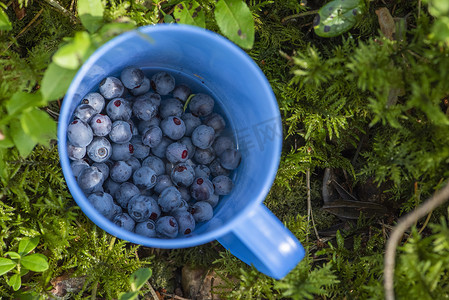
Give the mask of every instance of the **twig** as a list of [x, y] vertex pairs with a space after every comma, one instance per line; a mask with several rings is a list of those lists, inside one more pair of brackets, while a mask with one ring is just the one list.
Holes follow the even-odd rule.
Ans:
[[50, 5], [57, 10], [58, 10], [64, 14], [65, 15], [69, 17], [73, 23], [77, 23], [78, 21], [74, 15], [69, 11], [63, 7], [60, 3], [55, 0], [43, 0], [46, 2]]
[[172, 299], [185, 300], [190, 300], [192, 299], [181, 297], [182, 296], [178, 296], [174, 294], [170, 294], [162, 292], [160, 292], [162, 295], [172, 297]]
[[282, 19], [281, 22], [283, 24], [287, 21], [291, 19], [298, 18], [311, 15], [318, 13], [319, 10], [311, 10], [313, 11], [309, 11], [301, 13], [288, 16]]
[[[43, 13], [44, 9], [41, 9], [33, 18], [17, 35], [14, 39], [15, 40], [16, 40], [27, 31], [29, 30], [31, 26], [39, 17], [42, 13]], [[6, 51], [13, 45], [12, 41], [7, 47], [7, 48], [2, 51]]]
[[311, 220], [317, 239], [320, 240], [320, 238], [317, 230], [316, 227], [313, 216], [311, 200], [311, 196], [310, 179], [310, 168], [307, 168], [306, 174], [307, 192], [307, 202], [308, 220], [308, 224], [310, 220]]
[[146, 284], [148, 287], [150, 291], [151, 295], [152, 296], [154, 300], [159, 300], [159, 298], [156, 293], [154, 289], [151, 284], [147, 281]]
[[384, 258], [384, 282], [385, 300], [395, 300], [393, 281], [394, 279], [395, 257], [397, 245], [400, 241], [406, 229], [413, 225], [418, 220], [428, 214], [436, 208], [446, 202], [449, 198], [449, 182], [444, 187], [423, 203], [422, 205], [412, 212], [400, 218], [391, 235], [389, 240], [387, 241], [385, 257]]

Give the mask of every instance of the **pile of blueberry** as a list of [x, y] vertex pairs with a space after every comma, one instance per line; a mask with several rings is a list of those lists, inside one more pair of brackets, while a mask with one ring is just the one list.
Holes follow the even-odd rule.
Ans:
[[[169, 73], [162, 71], [147, 77], [140, 68], [128, 67], [120, 73], [120, 78], [108, 77], [101, 81], [98, 92], [88, 93], [76, 109], [67, 132], [69, 157], [72, 161], [71, 166], [79, 186], [95, 209], [118, 226], [147, 237], [173, 238], [179, 236], [188, 236], [195, 228], [196, 223], [208, 221], [213, 215], [213, 209], [219, 201], [220, 196], [229, 194], [234, 185], [228, 175], [239, 166], [241, 156], [232, 138], [223, 133], [226, 127], [226, 120], [214, 110], [214, 101], [211, 96], [201, 93], [193, 94], [190, 88], [183, 84], [176, 85], [174, 77]], [[185, 102], [189, 100], [188, 109], [184, 111]]]

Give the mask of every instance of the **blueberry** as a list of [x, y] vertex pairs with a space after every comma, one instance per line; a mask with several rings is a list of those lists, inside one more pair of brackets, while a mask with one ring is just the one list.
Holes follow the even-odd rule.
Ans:
[[151, 126], [155, 126], [159, 127], [161, 119], [160, 119], [158, 115], [157, 115], [148, 121], [142, 121], [144, 120], [139, 121], [138, 126], [138, 130], [141, 136], [142, 135], [143, 135], [147, 129], [151, 127]]
[[176, 219], [172, 216], [166, 216], [159, 218], [156, 223], [156, 230], [158, 234], [162, 237], [169, 238], [175, 238], [178, 234], [178, 225]]
[[110, 194], [102, 192], [96, 192], [92, 194], [87, 198], [89, 201], [98, 212], [108, 219], [112, 219], [114, 215], [114, 209], [113, 205], [114, 205], [112, 196]]
[[110, 178], [107, 178], [104, 183], [103, 185], [104, 191], [112, 195], [116, 195], [115, 194], [120, 187], [120, 183], [118, 183], [114, 181]]
[[131, 104], [126, 100], [122, 98], [115, 98], [108, 103], [106, 107], [106, 111], [108, 115], [112, 121], [120, 120], [124, 120], [125, 121], [130, 119], [132, 115], [132, 111]]
[[112, 122], [110, 118], [106, 115], [101, 114], [98, 114], [94, 115], [89, 123], [94, 135], [97, 136], [107, 136], [110, 132], [112, 128]]
[[132, 156], [127, 160], [126, 159], [126, 163], [127, 163], [132, 166], [132, 171], [133, 173], [142, 166], [140, 162], [136, 157]]
[[169, 144], [173, 143], [173, 141], [167, 137], [163, 137], [161, 141], [157, 146], [152, 148], [151, 151], [151, 153], [160, 158], [165, 158], [166, 150]]
[[212, 182], [214, 186], [214, 193], [218, 195], [228, 195], [231, 191], [233, 187], [233, 182], [229, 177], [222, 175], [220, 175], [212, 179]]
[[146, 237], [150, 237], [151, 238], [156, 237], [157, 233], [156, 232], [156, 227], [155, 222], [151, 220], [147, 220], [147, 221], [137, 223], [135, 227], [135, 233]]
[[87, 194], [94, 192], [98, 187], [102, 185], [105, 179], [103, 175], [99, 169], [91, 166], [86, 168], [82, 170], [77, 179], [78, 184], [82, 191]]
[[150, 189], [156, 185], [157, 181], [157, 176], [154, 170], [148, 167], [144, 166], [134, 172], [133, 177], [133, 181], [136, 186], [140, 189]]
[[210, 195], [214, 193], [214, 190], [213, 185], [211, 181], [205, 177], [198, 177], [194, 179], [194, 181], [190, 187], [191, 194], [192, 198], [193, 198], [198, 201], [204, 201], [210, 198]]
[[191, 197], [189, 189], [185, 187], [177, 187], [177, 188], [181, 195], [181, 197], [184, 201], [189, 202], [191, 199]]
[[230, 171], [222, 167], [222, 166], [219, 159], [217, 158], [216, 158], [209, 164], [210, 172], [211, 175], [215, 177], [221, 175], [223, 175], [228, 176], [230, 173]]
[[219, 156], [226, 150], [235, 148], [235, 144], [233, 140], [230, 137], [226, 136], [218, 136], [213, 143], [212, 147], [214, 150], [216, 155]]
[[109, 141], [104, 137], [94, 137], [93, 141], [87, 146], [87, 154], [88, 156], [92, 161], [100, 163], [100, 162], [104, 162], [110, 158], [112, 153], [112, 147]]
[[236, 169], [240, 163], [241, 159], [241, 155], [239, 151], [235, 149], [227, 149], [219, 156], [221, 164], [225, 169], [232, 170]]
[[133, 136], [132, 140], [131, 138], [131, 143], [134, 149], [134, 153], [133, 154], [136, 158], [143, 159], [144, 159], [149, 156], [150, 151], [150, 147], [142, 143], [142, 137], [138, 136]]
[[174, 90], [172, 92], [173, 97], [185, 103], [191, 93], [191, 90], [187, 85], [181, 84], [177, 86], [176, 86]]
[[97, 167], [103, 175], [103, 176], [105, 179], [109, 177], [109, 168], [107, 164], [102, 162], [103, 163], [96, 162], [92, 164], [92, 166]]
[[141, 85], [135, 88], [131, 89], [130, 90], [131, 94], [135, 96], [143, 95], [143, 94], [147, 93], [150, 89], [150, 80], [146, 77], [144, 77], [144, 79]]
[[186, 128], [184, 122], [179, 117], [173, 116], [168, 116], [170, 117], [164, 118], [161, 122], [161, 127], [162, 131], [165, 135], [171, 139], [175, 140], [179, 140], [180, 139], [184, 136]]
[[96, 112], [97, 113], [101, 113], [105, 106], [105, 101], [104, 97], [101, 94], [94, 92], [90, 93], [88, 93], [83, 99], [81, 102], [83, 104], [87, 104], [94, 108]]
[[67, 151], [69, 159], [74, 160], [79, 160], [83, 158], [86, 154], [86, 147], [77, 147], [70, 144], [67, 144]]
[[132, 133], [132, 129], [129, 123], [125, 121], [121, 120], [120, 120], [113, 122], [111, 132], [110, 130], [109, 137], [113, 143], [128, 143], [131, 139], [133, 134]]
[[193, 144], [190, 137], [185, 136], [179, 140], [179, 142], [187, 147], [188, 156], [186, 157], [189, 159], [193, 158], [196, 148]]
[[163, 119], [168, 117], [171, 116], [175, 116], [179, 117], [182, 115], [183, 111], [183, 105], [181, 101], [177, 99], [173, 98], [162, 100], [159, 110], [160, 117]]
[[179, 229], [178, 230], [181, 235], [187, 235], [191, 233], [192, 233], [195, 228], [195, 220], [192, 214], [186, 210], [180, 210], [173, 214], [178, 224]]
[[142, 166], [146, 166], [149, 167], [155, 171], [156, 175], [159, 176], [165, 173], [165, 165], [163, 161], [159, 158], [155, 156], [149, 156], [142, 162]]
[[192, 97], [190, 101], [189, 106], [190, 112], [194, 115], [201, 117], [203, 117], [207, 116], [212, 113], [214, 106], [214, 102], [213, 98], [208, 95], [199, 93]]
[[132, 111], [134, 115], [135, 116], [139, 119], [141, 120], [148, 121], [156, 115], [158, 108], [157, 106], [150, 101], [146, 99], [137, 99], [139, 100], [135, 100], [132, 107]]
[[163, 136], [161, 128], [157, 126], [151, 126], [144, 132], [141, 139], [143, 144], [153, 149], [159, 145], [163, 139]]
[[131, 165], [130, 165], [124, 161], [116, 161], [112, 166], [110, 169], [110, 178], [116, 182], [121, 183], [126, 181], [131, 177], [132, 173], [132, 169]]
[[151, 81], [150, 82], [152, 89], [161, 95], [166, 95], [170, 93], [175, 87], [175, 80], [172, 75], [162, 71], [155, 74], [151, 77]]
[[213, 216], [213, 209], [211, 205], [207, 202], [203, 201], [199, 201], [192, 205], [191, 212], [196, 222], [204, 222], [210, 220]]
[[212, 113], [204, 119], [203, 123], [208, 126], [213, 128], [216, 134], [220, 133], [226, 126], [226, 123], [224, 119], [221, 115], [216, 113]]
[[181, 117], [185, 124], [186, 129], [185, 134], [185, 136], [191, 136], [195, 128], [201, 125], [201, 121], [199, 117], [195, 116], [190, 113], [186, 113]]
[[146, 200], [147, 197], [139, 194], [134, 196], [129, 200], [127, 208], [128, 210], [129, 215], [137, 222], [142, 222], [148, 220], [150, 215], [150, 210]]
[[163, 212], [169, 212], [180, 205], [182, 201], [181, 195], [179, 191], [174, 186], [170, 186], [166, 188], [160, 193], [160, 194], [158, 198], [158, 203], [160, 207]]
[[99, 90], [102, 96], [106, 99], [111, 99], [119, 97], [123, 95], [124, 91], [124, 87], [122, 83], [118, 78], [114, 77], [107, 77], [101, 81], [99, 85]]
[[113, 209], [112, 207], [113, 213], [113, 215], [111, 219], [115, 218], [116, 215], [119, 215], [123, 213], [123, 211], [122, 207], [121, 207], [118, 205], [114, 203], [113, 204]]
[[115, 199], [120, 206], [124, 208], [128, 207], [129, 200], [136, 195], [140, 194], [140, 192], [137, 186], [136, 186], [132, 183], [128, 182], [124, 182], [120, 184], [120, 186], [114, 195]]
[[135, 135], [139, 135], [139, 132], [137, 127], [132, 119], [128, 120], [125, 122], [129, 123], [130, 127], [131, 127], [131, 131], [133, 136]]
[[135, 226], [135, 221], [130, 217], [128, 213], [117, 214], [113, 219], [113, 223], [116, 225], [129, 231], [133, 231]]
[[194, 129], [191, 139], [193, 144], [197, 147], [201, 149], [205, 149], [211, 147], [215, 137], [215, 132], [213, 128], [205, 125], [200, 125]]
[[88, 124], [80, 120], [74, 120], [69, 124], [67, 132], [67, 137], [69, 141], [73, 146], [80, 147], [85, 147], [90, 144], [93, 138], [93, 134], [92, 130]]
[[148, 92], [144, 94], [140, 96], [139, 96], [134, 100], [136, 101], [145, 100], [151, 102], [154, 106], [159, 107], [161, 103], [161, 96], [158, 94], [152, 92]]
[[170, 162], [174, 164], [180, 162], [184, 162], [186, 161], [188, 157], [188, 153], [187, 148], [186, 146], [178, 142], [176, 142], [169, 145], [168, 146], [166, 150], [166, 159]]
[[89, 123], [92, 118], [96, 113], [96, 110], [91, 106], [87, 104], [80, 104], [75, 110], [74, 115], [75, 119], [79, 119], [87, 123]]
[[194, 168], [195, 173], [195, 177], [202, 177], [209, 178], [211, 174], [211, 171], [209, 167], [205, 165], [200, 165], [202, 164], [198, 165]]
[[194, 159], [198, 164], [202, 164], [207, 165], [211, 163], [215, 158], [215, 154], [212, 148], [203, 149], [199, 148], [197, 148], [194, 155]]
[[145, 77], [143, 71], [138, 68], [130, 66], [123, 69], [121, 73], [120, 78], [124, 86], [129, 89], [133, 89], [140, 86], [143, 82]]
[[218, 204], [219, 200], [219, 195], [218, 195], [214, 193], [212, 194], [211, 194], [209, 198], [206, 200], [204, 200], [204, 201], [209, 203], [213, 208]]
[[166, 188], [173, 185], [172, 181], [169, 175], [163, 174], [164, 175], [159, 175], [157, 178], [157, 183], [154, 188], [154, 191], [159, 194]]
[[185, 163], [179, 163], [172, 169], [171, 174], [170, 176], [173, 183], [178, 187], [189, 187], [193, 182], [195, 178], [195, 172], [193, 168], [189, 165]]
[[77, 178], [82, 171], [86, 168], [90, 167], [90, 166], [86, 161], [82, 160], [73, 160], [75, 161], [71, 162], [71, 167], [74, 177]]
[[127, 143], [118, 144], [116, 143], [112, 143], [112, 154], [110, 158], [113, 160], [117, 161], [122, 160], [120, 161], [125, 161], [131, 158], [134, 152], [134, 148], [133, 143], [129, 142]]

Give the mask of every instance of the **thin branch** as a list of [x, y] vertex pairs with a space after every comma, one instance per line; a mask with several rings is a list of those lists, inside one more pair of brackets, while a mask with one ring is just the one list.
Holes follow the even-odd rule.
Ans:
[[78, 21], [76, 17], [69, 11], [62, 6], [58, 1], [54, 0], [44, 0], [44, 1], [63, 14], [69, 17], [73, 23], [77, 23]]
[[407, 228], [413, 225], [416, 221], [425, 216], [439, 206], [446, 202], [449, 198], [449, 182], [442, 189], [435, 193], [432, 197], [425, 201], [422, 205], [412, 212], [400, 218], [391, 235], [389, 240], [387, 241], [385, 257], [384, 258], [384, 282], [385, 300], [395, 300], [393, 279], [394, 278], [395, 258], [397, 246]]
[[287, 21], [291, 19], [299, 18], [302, 17], [312, 15], [318, 13], [319, 10], [311, 10], [313, 11], [309, 11], [301, 13], [288, 16], [282, 19], [281, 22], [283, 24]]
[[161, 293], [162, 295], [172, 297], [172, 299], [185, 300], [192, 300], [190, 299], [178, 296], [174, 294], [170, 294], [162, 292]]
[[154, 300], [159, 300], [159, 298], [156, 293], [154, 289], [151, 284], [147, 281], [146, 284], [148, 287], [150, 291], [151, 295], [152, 296]]
[[310, 220], [312, 221], [312, 225], [314, 229], [317, 239], [320, 240], [320, 238], [317, 230], [316, 227], [313, 216], [311, 200], [311, 196], [310, 177], [310, 168], [307, 168], [306, 174], [307, 194], [307, 202], [308, 220], [308, 224]]
[[[15, 40], [16, 40], [20, 37], [27, 31], [30, 29], [34, 22], [36, 22], [36, 21], [42, 13], [43, 13], [44, 9], [41, 9], [33, 18], [17, 35], [14, 39]], [[13, 44], [11, 41], [7, 47], [7, 48], [2, 51], [7, 51]]]

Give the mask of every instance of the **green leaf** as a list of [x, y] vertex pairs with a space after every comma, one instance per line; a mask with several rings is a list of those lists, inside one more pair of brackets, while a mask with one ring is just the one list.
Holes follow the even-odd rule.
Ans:
[[56, 122], [46, 113], [36, 108], [29, 111], [23, 113], [20, 118], [21, 123], [25, 133], [29, 135], [35, 142], [43, 144], [48, 146], [50, 139], [56, 138]]
[[69, 69], [77, 69], [88, 57], [94, 50], [91, 46], [91, 42], [90, 37], [88, 33], [83, 31], [84, 32], [76, 32], [73, 41], [63, 46], [54, 54], [53, 58], [53, 62], [54, 62], [61, 67]]
[[120, 294], [118, 299], [121, 300], [133, 300], [138, 298], [138, 291], [134, 291], [132, 292], [128, 292]]
[[335, 0], [326, 4], [320, 9], [313, 22], [314, 30], [317, 35], [323, 37], [334, 37], [340, 35], [353, 27], [364, 10], [364, 0]]
[[22, 157], [26, 157], [31, 153], [35, 146], [36, 146], [37, 142], [30, 138], [30, 136], [23, 130], [22, 125], [19, 119], [15, 119], [16, 121], [11, 122], [10, 127], [10, 131], [15, 145], [19, 151], [19, 152]]
[[10, 259], [6, 258], [4, 258], [0, 257], [0, 275], [2, 275], [13, 269], [17, 264], [16, 262]]
[[103, 16], [104, 8], [101, 0], [78, 0], [78, 14], [80, 17], [82, 23], [87, 30], [92, 33], [98, 30], [101, 26], [103, 22]]
[[0, 30], [10, 30], [12, 29], [12, 25], [7, 15], [1, 7], [0, 10]]
[[130, 280], [131, 290], [136, 291], [136, 290], [140, 290], [141, 288], [148, 280], [151, 277], [152, 273], [151, 269], [147, 268], [141, 268], [131, 274]]
[[42, 254], [37, 253], [33, 253], [35, 254], [28, 255], [22, 258], [20, 262], [23, 267], [32, 271], [37, 272], [42, 272], [48, 269], [49, 266], [47, 261], [47, 257]]
[[11, 257], [11, 259], [20, 259], [21, 257], [21, 255], [16, 252], [10, 251], [9, 251], [4, 254]]
[[35, 237], [31, 239], [29, 238], [25, 238], [20, 241], [19, 245], [18, 250], [21, 255], [25, 255], [29, 253], [38, 245], [39, 241], [39, 237]]
[[[8, 176], [7, 171], [7, 169], [5, 161], [5, 157], [6, 153], [8, 150], [3, 148], [0, 148], [0, 178], [2, 178], [6, 180]], [[1, 266], [0, 268], [1, 270]]]
[[215, 18], [220, 29], [231, 41], [244, 48], [248, 49], [252, 48], [254, 41], [254, 35], [255, 31], [254, 26], [254, 21], [250, 10], [244, 1], [240, 0], [219, 0], [216, 5], [215, 10]]
[[181, 23], [200, 27], [205, 28], [206, 25], [205, 20], [205, 15], [204, 11], [200, 5], [195, 1], [189, 2], [182, 2], [177, 5], [176, 6], [173, 13], [177, 23]]
[[41, 90], [43, 97], [43, 99], [47, 101], [51, 100], [55, 100], [63, 97], [71, 83], [77, 71], [60, 67], [56, 63], [52, 62], [49, 66], [45, 72], [44, 75], [41, 86]]
[[12, 139], [10, 130], [9, 128], [5, 126], [1, 126], [0, 129], [0, 148], [9, 148], [14, 146], [14, 143]]
[[45, 105], [46, 103], [42, 98], [42, 94], [38, 93], [33, 94], [24, 92], [15, 92], [12, 96], [5, 104], [9, 115], [12, 115], [21, 112], [30, 107], [39, 106]]
[[14, 291], [17, 291], [21, 286], [21, 278], [19, 274], [13, 274], [9, 279], [8, 284], [12, 287]]

